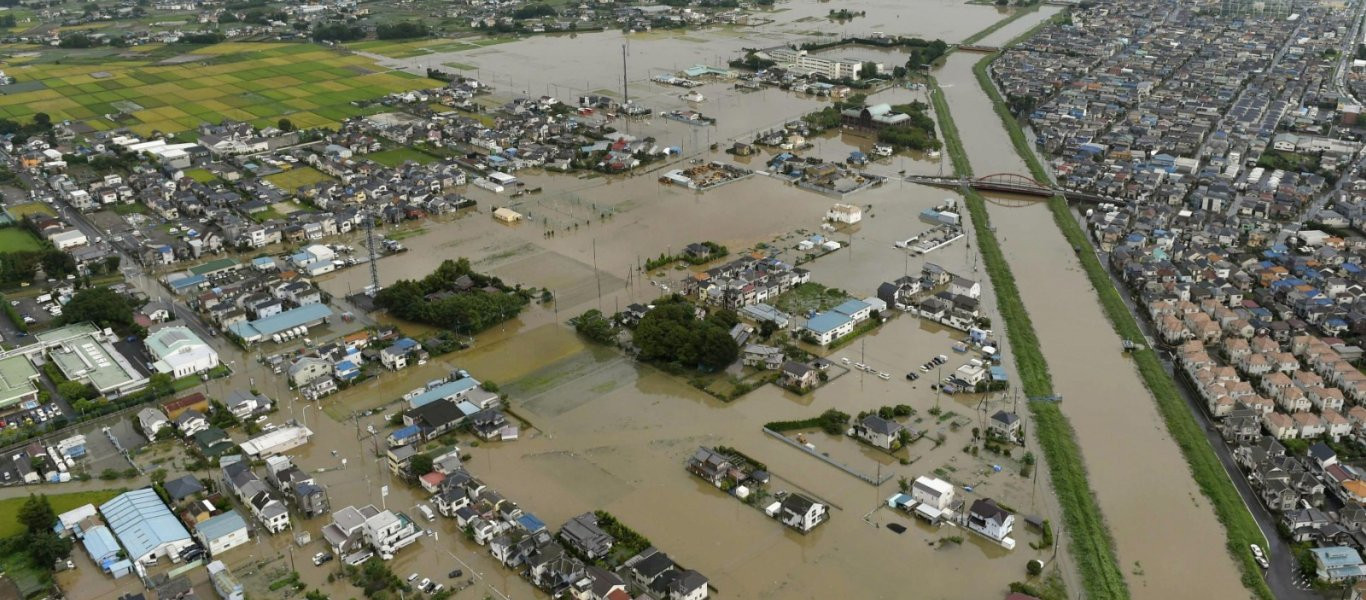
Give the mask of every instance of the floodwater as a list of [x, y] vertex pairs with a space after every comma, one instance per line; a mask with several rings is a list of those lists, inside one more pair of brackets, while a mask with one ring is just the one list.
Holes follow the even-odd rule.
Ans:
[[[1094, 292], [1073, 251], [1054, 225], [1050, 211], [1043, 203], [988, 202], [993, 223], [1038, 334], [1057, 392], [1065, 398], [1062, 407], [1077, 433], [1094, 493], [1116, 542], [1119, 561], [1135, 598], [1167, 598], [1188, 596], [1193, 588], [1210, 597], [1233, 598], [1246, 596], [1233, 561], [1224, 546], [1225, 535], [1205, 497], [1200, 492], [1136, 370], [1120, 349], [1120, 340], [1103, 313]], [[1027, 173], [970, 69], [982, 56], [955, 52], [938, 75], [976, 174]], [[996, 43], [1017, 35], [1001, 32], [985, 43]]]
[[[706, 239], [728, 246], [733, 255], [761, 243], [787, 250], [817, 229], [832, 199], [758, 175], [703, 194], [657, 183], [653, 173], [678, 161], [625, 177], [516, 174], [544, 192], [514, 199], [471, 188], [478, 210], [424, 224], [425, 233], [402, 240], [410, 251], [378, 262], [381, 283], [424, 276], [441, 260], [463, 256], [509, 283], [552, 290], [556, 299], [476, 337], [473, 348], [373, 380], [314, 404], [294, 401], [250, 355], [219, 345], [224, 359], [240, 366], [228, 385], [244, 388], [258, 381], [284, 404], [272, 423], [298, 417], [317, 432], [313, 443], [290, 454], [328, 488], [333, 508], [374, 503], [405, 512], [436, 532], [389, 563], [400, 578], [414, 572], [451, 586], [444, 574], [458, 567], [479, 581], [458, 598], [540, 596], [458, 532], [451, 521], [424, 522], [413, 507], [428, 495], [389, 476], [365, 426], [385, 430], [381, 415], [405, 392], [458, 367], [500, 384], [517, 416], [530, 424], [519, 441], [479, 445], [461, 439], [470, 471], [554, 528], [584, 510], [607, 509], [683, 564], [704, 573], [722, 596], [738, 598], [1000, 598], [1033, 557], [1058, 562], [1071, 590], [1081, 589], [1066, 554], [1030, 547], [1040, 537], [1020, 523], [1010, 553], [956, 527], [934, 530], [881, 507], [899, 479], [937, 473], [956, 484], [967, 501], [990, 496], [1020, 512], [1062, 522], [1042, 462], [1032, 478], [1019, 477], [1020, 459], [965, 454], [971, 429], [1002, 407], [1028, 414], [1011, 395], [938, 397], [929, 375], [912, 384], [903, 375], [937, 354], [948, 354], [948, 372], [967, 360], [948, 349], [961, 335], [904, 315], [833, 354], [891, 373], [891, 380], [851, 372], [802, 397], [766, 385], [727, 405], [675, 377], [580, 341], [563, 322], [591, 307], [609, 311], [658, 297], [687, 273], [643, 274], [636, 267], [648, 258]], [[1046, 210], [991, 208], [1085, 453], [1088, 469], [1137, 597], [1179, 597], [1198, 587], [1213, 597], [1242, 596], [1219, 530], [1112, 333]], [[869, 0], [847, 8], [869, 14], [840, 25], [823, 18], [831, 3], [806, 1], [781, 4], [766, 27], [624, 35], [618, 32], [538, 37], [472, 51], [384, 61], [413, 69], [456, 61], [497, 86], [500, 100], [526, 92], [568, 98], [586, 92], [620, 94], [621, 44], [628, 44], [630, 95], [655, 109], [683, 108], [682, 90], [648, 82], [649, 75], [701, 63], [721, 64], [745, 47], [764, 47], [810, 36], [879, 32], [960, 40], [999, 17], [998, 9], [950, 0]], [[926, 261], [981, 279], [972, 235], [925, 256], [913, 256], [891, 244], [931, 228], [915, 217], [950, 194], [894, 181], [844, 199], [865, 207], [864, 221], [830, 236], [850, 246], [804, 265], [816, 281], [866, 298], [884, 281], [919, 271]], [[683, 146], [686, 158], [732, 159], [707, 147], [747, 137], [822, 106], [818, 100], [777, 90], [744, 93], [711, 81], [697, 110], [719, 119], [716, 127], [693, 127], [661, 119], [621, 125], [631, 133]], [[909, 448], [909, 466], [845, 439], [812, 434], [817, 450], [870, 475], [893, 475], [877, 488], [761, 433], [764, 422], [811, 417], [831, 407], [851, 414], [901, 402], [919, 411], [909, 424], [930, 434]], [[682, 464], [698, 445], [730, 445], [769, 465], [775, 490], [801, 490], [835, 506], [830, 521], [804, 536], [689, 476]], [[311, 566], [326, 518], [295, 522], [316, 541], [295, 549], [286, 535], [261, 538], [223, 556], [256, 598], [282, 598], [266, 587], [293, 563], [305, 582], [341, 599], [358, 593], [347, 584], [325, 580], [337, 565]], [[939, 75], [978, 173], [1022, 170], [969, 68], [979, 55], [956, 53]], [[818, 136], [808, 154], [839, 161], [872, 141], [846, 132]], [[866, 167], [877, 174], [941, 172], [946, 159], [901, 155]], [[367, 286], [370, 269], [358, 266], [324, 278], [319, 285], [338, 297]], [[998, 31], [982, 43], [1008, 39], [1057, 11], [1048, 6]], [[493, 206], [510, 206], [529, 218], [516, 226], [499, 225], [488, 216]], [[897, 89], [876, 94], [874, 102], [924, 99], [923, 93]], [[982, 307], [999, 323], [993, 292], [984, 284]], [[880, 527], [894, 520], [909, 526], [902, 536]], [[391, 320], [361, 315], [355, 326]], [[928, 413], [936, 405], [949, 414], [937, 419]], [[1007, 348], [1007, 371], [1018, 380]], [[1134, 470], [1136, 454], [1150, 463]], [[939, 540], [962, 535], [962, 545]], [[353, 417], [375, 407], [381, 414]], [[747, 161], [761, 169], [763, 155]]]

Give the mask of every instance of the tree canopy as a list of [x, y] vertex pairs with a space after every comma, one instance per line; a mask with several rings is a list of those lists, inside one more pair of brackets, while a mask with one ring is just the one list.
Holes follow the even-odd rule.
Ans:
[[600, 311], [596, 309], [591, 309], [574, 319], [573, 325], [578, 333], [591, 341], [605, 344], [609, 344], [613, 342], [615, 335], [611, 321]]
[[82, 322], [91, 321], [102, 327], [126, 328], [133, 325], [134, 306], [126, 298], [107, 288], [96, 287], [82, 289], [75, 294], [64, 308], [60, 321], [64, 323]]
[[690, 368], [713, 370], [724, 368], [738, 358], [738, 347], [728, 330], [736, 321], [733, 311], [717, 311], [703, 319], [697, 319], [693, 305], [681, 297], [676, 295], [661, 302], [641, 319], [634, 332], [633, 340], [640, 352], [640, 358], [647, 361], [674, 363]]
[[431, 274], [419, 281], [401, 280], [381, 291], [375, 298], [375, 303], [400, 319], [429, 324], [464, 333], [475, 333], [517, 316], [527, 302], [526, 294], [508, 289], [498, 278], [476, 273], [472, 269], [467, 258], [457, 260], [446, 260]]

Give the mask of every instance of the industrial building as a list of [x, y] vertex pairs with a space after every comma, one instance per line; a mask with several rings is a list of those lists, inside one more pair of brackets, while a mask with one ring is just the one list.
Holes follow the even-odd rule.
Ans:
[[91, 384], [103, 395], [118, 395], [140, 389], [148, 385], [148, 380], [121, 354], [111, 344], [112, 333], [106, 335], [90, 324], [75, 324], [36, 334], [37, 341], [50, 345], [46, 355], [67, 379]]
[[0, 360], [0, 410], [28, 401], [36, 400], [38, 396], [38, 389], [35, 384], [39, 376], [38, 372], [24, 355], [15, 355]]
[[120, 543], [125, 548], [127, 559], [147, 565], [155, 564], [160, 558], [167, 557], [179, 563], [181, 550], [195, 544], [189, 533], [151, 487], [124, 492], [101, 505], [99, 511]]
[[234, 323], [227, 329], [247, 343], [254, 343], [278, 333], [287, 332], [297, 327], [310, 328], [326, 322], [334, 312], [326, 305], [320, 303], [306, 305], [253, 321]]

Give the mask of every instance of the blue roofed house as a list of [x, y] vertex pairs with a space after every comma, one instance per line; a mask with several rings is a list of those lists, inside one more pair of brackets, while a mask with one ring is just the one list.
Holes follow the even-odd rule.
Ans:
[[421, 428], [416, 425], [410, 425], [392, 432], [387, 438], [388, 447], [396, 447], [405, 446], [421, 439]]
[[417, 408], [429, 403], [439, 400], [458, 400], [471, 397], [479, 387], [479, 381], [471, 377], [466, 377], [458, 380], [441, 384], [431, 388], [409, 400], [410, 407]]
[[394, 370], [400, 370], [407, 367], [411, 359], [416, 358], [419, 362], [426, 359], [426, 353], [415, 340], [405, 337], [395, 341], [392, 345], [382, 350], [380, 354], [380, 361], [387, 368]]
[[869, 318], [872, 312], [872, 305], [863, 301], [851, 299], [840, 304], [832, 309], [833, 312], [845, 315], [851, 319], [856, 323], [861, 322]]
[[1318, 579], [1331, 583], [1356, 580], [1366, 576], [1366, 566], [1357, 550], [1346, 546], [1311, 548]]
[[830, 311], [816, 314], [808, 320], [804, 328], [805, 332], [815, 339], [818, 344], [827, 345], [833, 341], [853, 331], [855, 321], [848, 316], [834, 311]]
[[149, 487], [123, 493], [101, 505], [99, 511], [116, 537], [126, 550], [130, 560], [148, 565], [155, 564], [161, 557], [167, 557], [179, 563], [181, 550], [194, 544], [189, 533], [163, 502], [154, 490]]
[[348, 359], [337, 362], [334, 366], [334, 377], [340, 381], [345, 382], [351, 381], [360, 376], [361, 372], [359, 365]]

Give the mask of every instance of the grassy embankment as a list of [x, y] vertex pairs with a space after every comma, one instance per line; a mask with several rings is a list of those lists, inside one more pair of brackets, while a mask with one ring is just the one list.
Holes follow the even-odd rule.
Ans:
[[[1132, 353], [1140, 374], [1155, 400], [1169, 432], [1176, 441], [1201, 491], [1209, 500], [1228, 535], [1226, 546], [1241, 568], [1243, 584], [1259, 598], [1269, 600], [1274, 597], [1247, 548], [1254, 543], [1266, 547], [1267, 541], [1205, 436], [1202, 429], [1154, 350], [1145, 348]], [[1105, 312], [1116, 332], [1125, 339], [1137, 341], [1144, 339], [1142, 330], [1110, 278], [1106, 269], [1094, 252], [1079, 252], [1079, 258]], [[997, 55], [991, 55], [974, 64], [974, 72], [981, 87], [989, 96], [1017, 152], [1025, 162], [1032, 176], [1039, 181], [1049, 181], [1048, 174], [1033, 151], [1025, 134], [990, 78], [989, 66]], [[1048, 200], [1055, 222], [1069, 243], [1078, 248], [1090, 248], [1090, 243], [1064, 198], [1056, 196]], [[978, 198], [967, 202], [976, 226], [980, 223], [978, 211], [985, 215], [985, 207]], [[1015, 342], [1012, 328], [1011, 342], [1018, 348]], [[985, 253], [986, 242], [979, 241]]]
[[[1057, 404], [1046, 402], [1031, 402], [1029, 406], [1035, 420], [1035, 432], [1046, 457], [1051, 477], [1063, 511], [1063, 519], [1073, 539], [1069, 547], [1088, 597], [1099, 599], [1119, 599], [1128, 597], [1128, 590], [1118, 563], [1113, 543], [1090, 488], [1083, 465], [1081, 451], [1071, 426]], [[993, 286], [1024, 391], [1030, 397], [1053, 396], [1052, 380], [1034, 329], [1005, 256], [991, 228], [983, 197], [970, 189], [965, 195], [979, 250]], [[971, 176], [972, 169], [943, 94], [936, 85], [932, 100], [956, 175]]]

